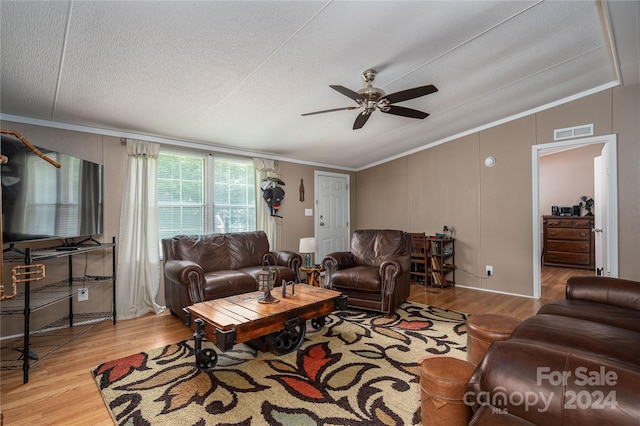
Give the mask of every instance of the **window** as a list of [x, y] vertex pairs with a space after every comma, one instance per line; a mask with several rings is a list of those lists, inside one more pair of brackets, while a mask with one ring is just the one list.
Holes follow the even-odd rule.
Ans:
[[214, 177], [213, 181], [214, 189], [214, 211], [216, 226], [224, 226], [223, 232], [238, 232], [256, 230], [255, 183], [253, 165], [251, 161], [218, 157], [214, 157]]
[[158, 160], [158, 181], [157, 185], [158, 199], [159, 240], [181, 234], [200, 234], [249, 231], [255, 230], [256, 224], [254, 171], [252, 161], [248, 159], [206, 155], [173, 151], [161, 151]]

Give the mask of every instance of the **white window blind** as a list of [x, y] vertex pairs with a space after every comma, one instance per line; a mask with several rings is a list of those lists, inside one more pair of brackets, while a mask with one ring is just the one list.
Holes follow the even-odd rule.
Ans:
[[161, 151], [158, 160], [158, 202], [159, 240], [177, 235], [250, 231], [255, 230], [256, 223], [254, 171], [252, 161], [248, 159], [207, 155], [188, 152]]

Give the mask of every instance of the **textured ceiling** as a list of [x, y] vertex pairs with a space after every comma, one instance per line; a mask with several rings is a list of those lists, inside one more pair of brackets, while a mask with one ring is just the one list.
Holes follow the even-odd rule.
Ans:
[[[148, 135], [356, 170], [490, 123], [562, 100], [621, 83], [630, 84], [639, 82], [639, 2], [611, 2], [603, 8], [596, 1], [409, 1], [352, 1], [134, 2], [80, 1], [30, 2], [0, 2], [1, 35], [1, 111], [5, 119], [20, 117]], [[357, 111], [342, 111], [303, 117], [302, 113], [356, 104], [328, 86], [335, 83], [358, 91], [362, 86], [361, 73], [370, 67], [379, 71], [375, 85], [388, 93], [433, 83], [439, 92], [398, 104], [430, 113], [430, 118], [418, 120], [375, 112], [362, 130], [351, 130]]]

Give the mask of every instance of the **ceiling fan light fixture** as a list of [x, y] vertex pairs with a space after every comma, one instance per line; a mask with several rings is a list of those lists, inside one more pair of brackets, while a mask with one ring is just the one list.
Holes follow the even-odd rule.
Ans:
[[373, 83], [377, 74], [377, 71], [372, 69], [368, 69], [362, 73], [362, 78], [365, 83], [365, 84], [370, 85]]
[[340, 85], [330, 85], [331, 88], [355, 101], [358, 107], [337, 108], [309, 113], [301, 114], [304, 116], [349, 109], [362, 109], [362, 111], [357, 117], [353, 127], [354, 130], [362, 128], [367, 121], [370, 115], [377, 109], [384, 113], [416, 119], [424, 119], [430, 115], [424, 112], [409, 108], [395, 105], [395, 103], [413, 99], [439, 91], [436, 87], [432, 85], [422, 86], [395, 92], [388, 95], [381, 89], [373, 86], [377, 71], [370, 69], [362, 72], [362, 78], [366, 86], [357, 92]]

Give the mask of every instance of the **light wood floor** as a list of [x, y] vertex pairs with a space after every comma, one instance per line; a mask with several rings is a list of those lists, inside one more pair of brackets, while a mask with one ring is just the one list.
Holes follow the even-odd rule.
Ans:
[[[91, 374], [91, 370], [101, 363], [131, 354], [182, 340], [191, 338], [193, 333], [176, 318], [164, 313], [159, 315], [149, 314], [133, 320], [121, 321], [115, 325], [104, 323], [80, 339], [64, 347], [41, 361], [30, 370], [29, 384], [22, 384], [22, 371], [0, 371], [0, 407], [6, 426], [35, 425], [113, 425], [112, 421]], [[561, 268], [543, 268], [543, 299], [538, 300], [456, 287], [444, 289], [429, 289], [428, 293], [421, 285], [412, 284], [410, 299], [415, 302], [455, 310], [466, 313], [496, 313], [523, 319], [535, 314], [546, 301], [564, 297], [564, 285], [568, 276], [576, 274], [592, 274], [591, 271], [574, 270]]]

